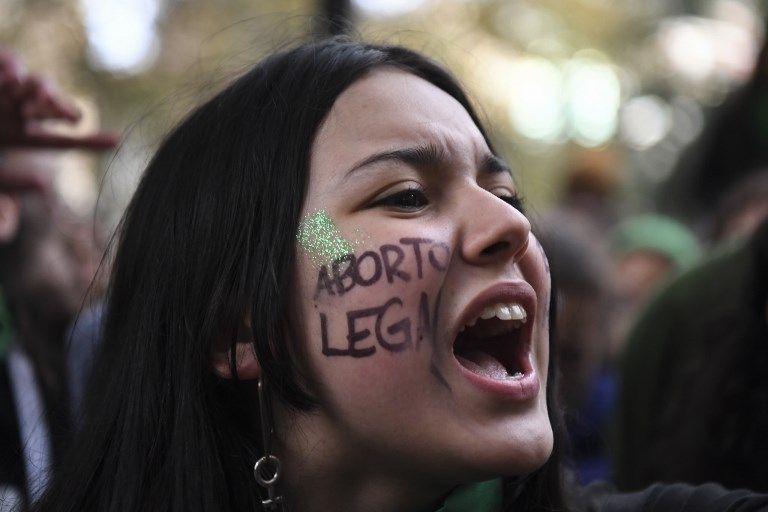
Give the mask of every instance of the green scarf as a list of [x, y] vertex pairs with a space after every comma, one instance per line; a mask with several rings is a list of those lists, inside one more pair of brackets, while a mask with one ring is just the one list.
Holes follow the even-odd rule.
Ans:
[[446, 498], [441, 508], [435, 512], [500, 512], [502, 509], [504, 489], [503, 479], [498, 478], [496, 479], [477, 483], [460, 486], [453, 490]]

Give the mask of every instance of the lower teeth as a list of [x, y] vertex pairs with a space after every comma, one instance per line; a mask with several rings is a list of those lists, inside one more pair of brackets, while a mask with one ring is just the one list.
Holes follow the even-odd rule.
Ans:
[[524, 376], [522, 372], [521, 372], [518, 371], [511, 375], [508, 375], [508, 377], [514, 380], [518, 380], [522, 378]]

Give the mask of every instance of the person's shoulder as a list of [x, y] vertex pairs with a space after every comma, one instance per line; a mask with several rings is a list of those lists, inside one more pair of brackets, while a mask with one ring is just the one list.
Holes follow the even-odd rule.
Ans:
[[768, 511], [768, 494], [757, 494], [747, 490], [728, 490], [717, 484], [711, 483], [701, 485], [675, 484], [655, 484], [643, 490], [629, 493], [617, 492], [610, 484], [598, 483], [584, 488], [580, 497], [586, 512], [745, 512]]
[[[686, 352], [689, 345], [700, 338], [696, 333], [707, 332], [713, 320], [702, 324], [700, 311], [708, 311], [712, 314], [717, 314], [719, 322], [733, 321], [743, 315], [743, 306], [736, 298], [742, 296], [745, 285], [750, 279], [747, 261], [749, 253], [745, 244], [721, 248], [706, 260], [673, 279], [656, 292], [640, 312], [629, 333], [623, 360], [630, 364], [635, 364], [633, 360], [646, 360], [650, 352], [668, 360], [670, 350]], [[649, 352], [649, 345], [655, 346], [657, 350]], [[723, 301], [724, 297], [735, 298], [730, 301]]]
[[686, 304], [719, 300], [723, 293], [732, 293], [741, 288], [744, 280], [747, 276], [749, 265], [746, 264], [749, 257], [749, 246], [743, 241], [721, 246], [713, 250], [712, 254], [698, 264], [688, 269], [661, 289], [656, 299], [668, 306], [671, 301], [681, 302]]

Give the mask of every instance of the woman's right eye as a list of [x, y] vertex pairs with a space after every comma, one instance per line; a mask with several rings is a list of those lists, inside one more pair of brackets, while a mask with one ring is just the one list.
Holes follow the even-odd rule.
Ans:
[[423, 190], [416, 188], [408, 188], [373, 201], [369, 207], [378, 207], [382, 206], [397, 209], [404, 211], [418, 211], [428, 205], [428, 200]]

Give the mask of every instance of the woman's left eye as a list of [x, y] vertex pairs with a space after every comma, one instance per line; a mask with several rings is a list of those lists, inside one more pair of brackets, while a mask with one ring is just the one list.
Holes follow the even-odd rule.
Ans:
[[524, 206], [525, 202], [524, 198], [518, 194], [505, 187], [488, 190], [492, 193], [522, 213], [525, 214]]
[[378, 207], [382, 206], [395, 208], [405, 211], [417, 211], [428, 205], [428, 200], [423, 190], [416, 188], [409, 188], [389, 195], [377, 200], [370, 204], [370, 207]]

